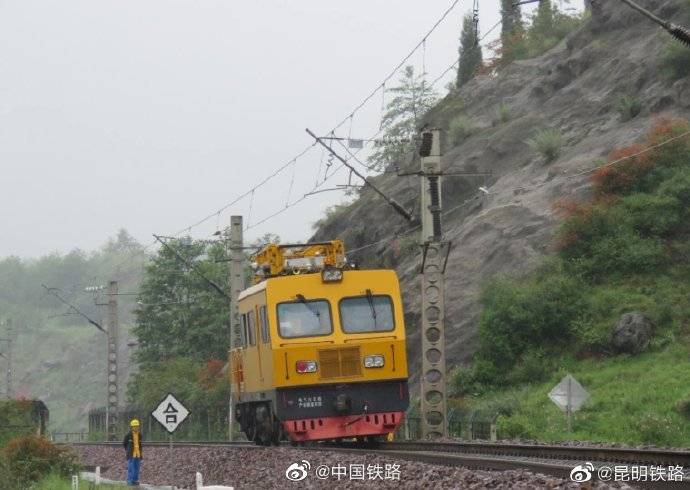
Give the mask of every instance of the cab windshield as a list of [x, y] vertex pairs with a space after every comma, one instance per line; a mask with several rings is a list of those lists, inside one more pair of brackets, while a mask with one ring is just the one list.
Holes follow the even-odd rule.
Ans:
[[332, 324], [330, 310], [328, 302], [324, 300], [304, 300], [300, 301], [287, 303], [280, 303], [278, 306], [278, 319], [280, 336], [284, 338], [305, 337], [310, 336], [327, 335], [332, 332]]
[[390, 296], [378, 296], [370, 295], [358, 297], [345, 298], [341, 300], [339, 306], [342, 329], [346, 333], [357, 333], [390, 331], [394, 329], [394, 319], [392, 302]]

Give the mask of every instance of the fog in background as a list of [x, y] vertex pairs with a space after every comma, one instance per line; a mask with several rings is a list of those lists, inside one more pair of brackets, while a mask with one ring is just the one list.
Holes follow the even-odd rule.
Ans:
[[[94, 250], [123, 226], [139, 240], [149, 244], [152, 233], [173, 235], [232, 201], [312, 143], [304, 127], [325, 135], [377, 86], [451, 5], [451, 0], [353, 0], [346, 2], [315, 0], [262, 0], [250, 2], [199, 0], [0, 0], [0, 223], [1, 227], [0, 256], [15, 255], [27, 257], [76, 248]], [[227, 225], [231, 214], [245, 215], [247, 242], [267, 232], [277, 233], [285, 241], [306, 239], [326, 206], [344, 200], [342, 191], [318, 193], [271, 220], [256, 224], [314, 188], [327, 189], [348, 182], [344, 170], [323, 183], [326, 159], [316, 146], [276, 178], [230, 208], [188, 232], [200, 239]], [[420, 72], [423, 62], [431, 81], [456, 59], [462, 17], [473, 5], [462, 1], [409, 61]], [[337, 135], [365, 138], [377, 131], [383, 101], [379, 93], [339, 129]], [[485, 32], [499, 20], [498, 0], [480, 1], [480, 31]], [[451, 72], [435, 86], [441, 96], [456, 73]], [[499, 26], [484, 42], [497, 38]]]

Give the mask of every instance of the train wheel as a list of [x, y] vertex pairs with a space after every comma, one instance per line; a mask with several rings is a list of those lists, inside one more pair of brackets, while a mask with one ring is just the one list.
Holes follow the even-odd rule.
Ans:
[[278, 419], [274, 419], [273, 430], [271, 436], [271, 443], [275, 446], [279, 446], [283, 435], [282, 425]]
[[377, 448], [375, 447], [381, 446], [380, 445], [382, 441], [382, 437], [380, 436], [366, 436], [365, 441], [365, 446], [369, 448]]
[[258, 445], [259, 445], [259, 440], [258, 427], [255, 425], [257, 424], [253, 424], [248, 428], [247, 435], [248, 440]]

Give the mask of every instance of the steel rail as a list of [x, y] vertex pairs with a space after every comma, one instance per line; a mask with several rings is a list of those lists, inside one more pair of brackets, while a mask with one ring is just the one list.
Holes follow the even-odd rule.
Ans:
[[[470, 442], [395, 441], [366, 447], [354, 442], [322, 443], [299, 445], [295, 448], [313, 451], [333, 451], [349, 453], [370, 453], [398, 459], [447, 466], [459, 466], [480, 470], [501, 471], [518, 469], [555, 476], [568, 480], [572, 470], [576, 465], [588, 462], [594, 463], [595, 472], [602, 466], [630, 465], [647, 466], [683, 466], [685, 482], [651, 481], [628, 482], [643, 488], [690, 488], [690, 451], [652, 448], [645, 449], [541, 444]], [[258, 446], [246, 440], [232, 443], [219, 441], [199, 442], [177, 442], [172, 446], [187, 447], [204, 447], [252, 448], [270, 450], [268, 446]], [[62, 444], [78, 446], [120, 446], [118, 442], [83, 442]], [[148, 442], [147, 446], [169, 447], [169, 442]]]
[[[537, 457], [545, 459], [598, 461], [624, 463], [646, 463], [658, 465], [680, 465], [690, 469], [690, 450], [660, 449], [653, 448], [644, 449], [605, 447], [502, 443], [460, 442], [396, 441], [382, 443], [372, 447], [363, 447], [354, 442], [324, 443], [296, 447], [331, 449], [393, 451], [407, 451], [430, 452], [500, 456]], [[224, 441], [196, 441], [194, 442], [173, 442], [173, 446], [187, 447], [194, 446], [243, 447], [259, 447], [248, 441], [239, 441], [231, 443]], [[120, 446], [121, 442], [65, 442], [57, 444], [80, 446]], [[157, 447], [169, 447], [170, 442], [145, 442], [146, 446]]]

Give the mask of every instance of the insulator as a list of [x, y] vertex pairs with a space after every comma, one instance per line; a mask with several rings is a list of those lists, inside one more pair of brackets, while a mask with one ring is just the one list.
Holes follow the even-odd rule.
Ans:
[[684, 43], [690, 47], [690, 31], [683, 27], [678, 25], [672, 24], [669, 29], [669, 33], [678, 40]]
[[422, 135], [422, 140], [419, 151], [419, 156], [426, 157], [430, 156], [433, 142], [433, 132], [424, 132]]
[[429, 209], [432, 215], [433, 235], [436, 241], [440, 241], [442, 233], [441, 232], [441, 218], [440, 195], [439, 180], [438, 176], [429, 176], [429, 190], [431, 203]]

